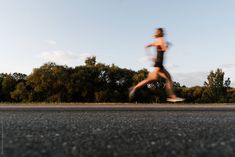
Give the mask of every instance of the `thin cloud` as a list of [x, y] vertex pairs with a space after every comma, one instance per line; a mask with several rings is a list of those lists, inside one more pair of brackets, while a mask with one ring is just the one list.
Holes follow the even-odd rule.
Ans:
[[85, 59], [90, 56], [92, 56], [91, 54], [87, 53], [81, 53], [77, 55], [77, 54], [71, 52], [67, 52], [62, 50], [56, 50], [54, 51], [46, 51], [41, 53], [40, 56], [40, 57], [43, 61], [44, 62], [56, 62], [54, 63], [59, 64], [71, 66], [75, 66], [81, 64], [83, 64]]
[[166, 68], [169, 69], [174, 70], [179, 68], [181, 66], [174, 64], [166, 64]]
[[[202, 72], [196, 72], [180, 73], [172, 73], [173, 79], [173, 81], [179, 82], [182, 85], [186, 85], [187, 87], [198, 86], [196, 85], [203, 86], [205, 81], [207, 81], [207, 78], [210, 73], [210, 71], [204, 71], [206, 72], [200, 71]], [[229, 77], [231, 81], [231, 87], [235, 87], [234, 77], [235, 79], [234, 71], [232, 72], [228, 71], [224, 71], [225, 73], [225, 75], [224, 80], [225, 80]]]
[[202, 86], [207, 79], [207, 77], [209, 73], [207, 72], [191, 72], [187, 73], [173, 73], [173, 81], [179, 82], [181, 85], [185, 85], [189, 87], [198, 85], [201, 86]]
[[229, 63], [231, 64], [224, 64], [219, 66], [220, 68], [225, 69], [235, 69], [235, 64], [233, 63]]
[[151, 58], [147, 56], [142, 56], [144, 57], [139, 58], [137, 61], [142, 64], [143, 64], [147, 63], [151, 61]]
[[57, 45], [57, 42], [53, 40], [45, 40], [46, 43], [50, 45]]
[[85, 62], [86, 58], [93, 56], [95, 56], [89, 53], [82, 53], [78, 55], [79, 59], [84, 60]]

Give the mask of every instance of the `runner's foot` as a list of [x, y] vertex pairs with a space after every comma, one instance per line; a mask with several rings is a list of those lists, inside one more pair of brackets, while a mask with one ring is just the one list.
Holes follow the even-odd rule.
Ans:
[[170, 102], [181, 102], [185, 100], [186, 99], [182, 98], [177, 97], [175, 98], [167, 98], [167, 101]]

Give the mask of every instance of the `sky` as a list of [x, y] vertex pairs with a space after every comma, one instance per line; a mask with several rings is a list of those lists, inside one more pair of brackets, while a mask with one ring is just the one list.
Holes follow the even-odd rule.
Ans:
[[235, 34], [235, 1], [231, 0], [179, 0], [175, 1], [171, 0], [32, 0], [0, 0], [0, 73], [9, 73], [18, 72], [28, 74], [32, 73], [33, 69], [39, 67], [47, 62], [54, 62], [60, 65], [67, 65], [73, 67], [83, 65], [86, 57], [91, 56], [96, 56], [98, 62], [109, 64], [115, 64], [122, 68], [132, 69], [136, 71], [145, 68], [149, 70], [153, 70], [151, 57], [155, 55], [155, 49], [151, 48], [146, 53], [144, 46], [154, 41], [153, 34], [156, 28], [161, 27], [165, 29], [167, 35], [166, 40], [173, 44], [166, 54], [165, 66], [171, 74], [174, 81], [178, 82], [182, 85], [190, 86], [203, 85], [210, 71], [220, 68], [225, 72], [225, 79], [230, 77], [231, 81], [231, 86], [235, 88], [235, 42], [234, 38]]

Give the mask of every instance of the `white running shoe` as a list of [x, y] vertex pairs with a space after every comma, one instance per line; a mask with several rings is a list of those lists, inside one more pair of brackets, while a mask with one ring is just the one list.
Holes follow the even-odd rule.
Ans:
[[175, 98], [167, 98], [167, 101], [170, 102], [181, 102], [185, 100], [186, 99], [182, 98], [177, 97]]

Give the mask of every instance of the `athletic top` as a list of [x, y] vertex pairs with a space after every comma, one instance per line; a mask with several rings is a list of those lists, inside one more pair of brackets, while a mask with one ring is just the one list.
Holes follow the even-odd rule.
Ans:
[[163, 66], [164, 53], [165, 51], [164, 52], [160, 46], [157, 46], [156, 51], [157, 49], [157, 55], [154, 66], [155, 67], [165, 68]]

